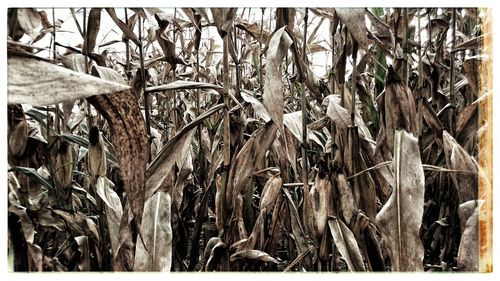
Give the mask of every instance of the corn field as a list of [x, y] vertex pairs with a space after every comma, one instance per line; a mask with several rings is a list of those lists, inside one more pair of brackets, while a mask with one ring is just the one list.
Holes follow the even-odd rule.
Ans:
[[418, 271], [492, 271], [492, 143], [491, 100], [492, 42], [490, 9], [469, 8], [266, 8], [9, 8], [7, 48], [8, 132], [8, 270], [13, 271], [269, 271], [281, 272]]

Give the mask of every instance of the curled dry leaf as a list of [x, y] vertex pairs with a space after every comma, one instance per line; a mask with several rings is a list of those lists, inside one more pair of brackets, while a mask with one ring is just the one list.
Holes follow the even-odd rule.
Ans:
[[451, 173], [450, 175], [455, 186], [458, 192], [459, 204], [461, 204], [470, 200], [474, 200], [478, 198], [478, 190], [477, 163], [456, 141], [447, 131], [443, 131], [443, 145], [447, 167], [452, 170], [464, 170], [473, 172], [472, 174], [468, 173]]
[[424, 249], [419, 236], [419, 231], [422, 220], [424, 205], [424, 187], [425, 181], [424, 176], [417, 139], [412, 134], [402, 130], [397, 130], [395, 134], [393, 168], [395, 176], [395, 185], [391, 195], [376, 217], [376, 221], [380, 229], [383, 238], [387, 246], [391, 260], [393, 271], [423, 271], [423, 267], [422, 263], [424, 254]]
[[101, 12], [102, 8], [92, 8], [89, 13], [89, 16], [87, 22], [86, 37], [83, 44], [82, 51], [83, 54], [88, 54], [92, 53], [95, 47], [96, 43], [97, 36], [100, 28]]
[[265, 123], [270, 122], [271, 118], [267, 110], [260, 101], [243, 90], [240, 94], [244, 101], [251, 104], [254, 110], [258, 117], [262, 119]]
[[143, 222], [141, 226], [141, 231], [144, 235], [144, 242], [149, 252], [144, 247], [141, 242], [136, 243], [136, 249], [134, 267], [134, 271], [156, 271], [169, 272], [171, 267], [172, 259], [172, 239], [171, 216], [171, 200], [170, 195], [166, 192], [157, 192], [154, 196], [147, 200], [144, 207], [144, 213]]
[[[287, 202], [288, 209], [290, 222], [292, 233], [294, 237], [294, 241], [298, 250], [298, 254], [300, 255], [310, 251], [310, 242], [305, 232], [301, 222], [297, 208], [294, 202], [290, 193], [288, 189], [283, 189]], [[312, 258], [310, 254], [309, 254], [302, 260], [306, 268], [307, 269], [311, 268], [312, 264], [315, 262]]]
[[147, 144], [145, 122], [142, 116], [137, 100], [131, 92], [129, 90], [116, 94], [107, 96], [103, 95], [95, 96], [87, 99], [104, 117], [109, 123], [111, 128], [112, 136], [111, 140], [115, 148], [124, 188], [137, 224], [140, 225], [145, 198], [146, 167], [147, 161], [147, 151], [143, 149]]
[[120, 222], [123, 214], [123, 210], [121, 202], [119, 197], [117, 193], [110, 187], [110, 182], [107, 178], [103, 177], [99, 177], [96, 184], [96, 192], [101, 198], [105, 202], [107, 227], [108, 227], [110, 241], [111, 243], [111, 248], [113, 256], [117, 253], [119, 245], [119, 234]]
[[367, 49], [369, 42], [367, 37], [367, 33], [365, 19], [365, 8], [336, 8], [335, 11], [341, 22], [346, 26], [348, 31], [363, 49]]
[[107, 13], [108, 13], [113, 20], [122, 31], [123, 32], [125, 37], [131, 40], [138, 46], [142, 45], [141, 44], [139, 40], [132, 30], [122, 21], [118, 18], [114, 9], [115, 8], [106, 8]]
[[335, 245], [346, 262], [349, 270], [352, 271], [366, 271], [362, 256], [359, 247], [352, 231], [346, 226], [344, 222], [336, 217], [332, 217], [328, 219], [328, 225], [334, 241]]
[[178, 161], [177, 158], [182, 159], [187, 152], [192, 138], [193, 138], [196, 126], [205, 119], [225, 106], [223, 104], [219, 104], [206, 111], [178, 132], [163, 148], [153, 161], [149, 164], [147, 171], [146, 194], [146, 198], [150, 198], [160, 186], [171, 171], [174, 164]]
[[273, 263], [278, 264], [279, 262], [268, 254], [262, 251], [258, 250], [243, 250], [235, 253], [230, 256], [230, 261], [233, 262], [256, 262]]
[[237, 9], [238, 8], [210, 8], [213, 18], [213, 22], [214, 22], [221, 37], [223, 38], [229, 33], [231, 29], [236, 15]]
[[266, 75], [264, 79], [263, 105], [265, 106], [271, 118], [277, 125], [282, 135], [284, 135], [283, 118], [283, 112], [284, 102], [282, 80], [282, 69], [281, 65], [285, 55], [292, 43], [292, 40], [286, 31], [284, 26], [276, 31], [270, 40], [267, 52], [267, 58], [265, 68]]
[[457, 266], [459, 271], [470, 271], [479, 272], [479, 259], [480, 261], [479, 252], [479, 208], [476, 207], [473, 213], [468, 219], [464, 229], [458, 251], [458, 255]]
[[91, 72], [92, 75], [98, 77], [107, 81], [113, 82], [124, 85], [127, 85], [127, 83], [121, 75], [115, 70], [111, 68], [101, 66], [97, 65], [93, 65]]
[[72, 232], [76, 235], [81, 236], [79, 235], [84, 235], [88, 236], [94, 240], [95, 242], [99, 242], [100, 240], [96, 224], [86, 215], [78, 211], [76, 213], [72, 213], [62, 210], [54, 210], [52, 211], [66, 221], [67, 225]]
[[270, 122], [256, 131], [251, 139], [248, 140], [234, 159], [234, 165], [232, 165], [228, 176], [229, 180], [226, 191], [226, 204], [231, 207], [237, 196], [248, 188], [251, 178], [252, 173], [256, 171], [256, 165], [261, 162], [276, 136], [277, 128], [276, 123]]
[[38, 36], [39, 32], [39, 28], [41, 24], [41, 18], [39, 13], [35, 9], [31, 8], [21, 8], [17, 10], [17, 22], [22, 30], [29, 36], [34, 39]]
[[89, 241], [87, 236], [79, 236], [74, 238], [78, 246], [78, 250], [80, 253], [80, 260], [77, 266], [78, 270], [81, 271], [89, 271], [91, 270], [91, 266], [90, 262], [91, 260], [89, 246]]
[[11, 56], [8, 59], [8, 104], [26, 104], [42, 106], [71, 101], [82, 98], [86, 98], [91, 96], [108, 94], [120, 92], [128, 89], [129, 87], [119, 84], [110, 82], [88, 75], [81, 73], [77, 73], [68, 69], [40, 60], [25, 57]]
[[396, 129], [401, 128], [417, 135], [417, 119], [415, 102], [411, 90], [405, 86], [403, 82], [392, 66], [389, 66], [386, 79], [386, 87], [384, 101], [385, 125], [388, 145], [390, 149], [393, 149], [394, 139], [394, 133]]
[[146, 88], [145, 92], [150, 93], [162, 91], [176, 90], [195, 89], [222, 89], [222, 87], [218, 85], [207, 83], [191, 81], [187, 81], [180, 80], [164, 85], [163, 85], [151, 87]]

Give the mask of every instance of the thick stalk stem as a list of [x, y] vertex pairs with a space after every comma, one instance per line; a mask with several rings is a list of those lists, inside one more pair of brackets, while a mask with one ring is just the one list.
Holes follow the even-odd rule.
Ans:
[[353, 59], [352, 81], [351, 94], [351, 125], [355, 127], [355, 120], [356, 106], [355, 108], [356, 102], [356, 94], [357, 72], [357, 60], [358, 44], [355, 40], [353, 37], [353, 51], [352, 55]]
[[[455, 85], [455, 53], [450, 52], [451, 57], [450, 60], [450, 83], [449, 102], [452, 106], [456, 106]], [[452, 44], [451, 49], [455, 48], [456, 26], [456, 12], [455, 8], [452, 8], [452, 36], [451, 41], [452, 39]], [[451, 135], [453, 135], [454, 128], [453, 119], [453, 110], [449, 110], [448, 112], [449, 130]]]
[[[306, 99], [305, 82], [302, 82], [301, 89], [301, 100], [302, 122], [302, 152], [301, 150], [302, 158], [302, 179], [304, 191], [304, 196], [307, 196], [309, 192], [308, 180], [307, 154], [307, 118]], [[303, 45], [302, 48], [303, 61], [306, 61], [307, 31], [308, 9], [309, 8], [305, 8], [304, 25]]]
[[144, 105], [146, 126], [148, 138], [148, 145], [147, 149], [148, 153], [148, 163], [150, 162], [151, 158], [151, 141], [150, 116], [148, 98], [148, 96], [145, 90], [146, 86], [144, 67], [144, 59], [142, 39], [142, 19], [138, 18], [139, 38], [140, 44], [139, 48], [140, 54], [140, 73], [142, 82], [142, 87], [144, 98]]

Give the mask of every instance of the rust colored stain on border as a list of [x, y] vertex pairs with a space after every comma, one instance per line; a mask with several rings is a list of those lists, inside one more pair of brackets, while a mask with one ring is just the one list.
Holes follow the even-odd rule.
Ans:
[[[492, 107], [492, 93], [493, 89], [492, 84], [493, 58], [492, 53], [493, 49], [492, 36], [484, 36], [482, 44], [483, 48], [482, 54], [488, 56], [488, 59], [482, 61], [479, 67], [480, 79], [478, 95], [483, 98], [479, 105], [479, 128], [484, 127], [485, 131], [480, 135], [479, 142], [479, 199], [484, 200], [484, 203], [479, 210], [479, 239], [480, 247], [479, 251], [480, 255], [479, 268], [479, 272], [492, 272], [493, 266], [493, 176], [493, 154]], [[480, 8], [483, 34], [491, 34], [492, 30], [492, 12], [491, 8]]]

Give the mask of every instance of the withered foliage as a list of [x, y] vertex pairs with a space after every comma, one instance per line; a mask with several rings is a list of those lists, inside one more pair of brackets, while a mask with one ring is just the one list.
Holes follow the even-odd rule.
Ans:
[[[67, 31], [52, 9], [12, 8], [8, 10], [8, 258], [10, 271], [485, 271], [492, 265], [478, 260], [492, 249], [483, 250], [485, 218], [480, 215], [491, 201], [480, 200], [479, 181], [492, 185], [481, 170], [479, 144], [493, 124], [478, 112], [492, 89], [485, 88], [479, 77], [482, 64], [490, 63], [491, 35], [482, 31], [488, 23], [486, 10], [467, 8], [201, 8], [164, 9], [152, 8], [69, 8], [67, 20], [75, 22], [82, 43], [71, 46], [61, 44], [60, 34]], [[120, 40], [107, 39], [109, 33], [119, 33]]]

